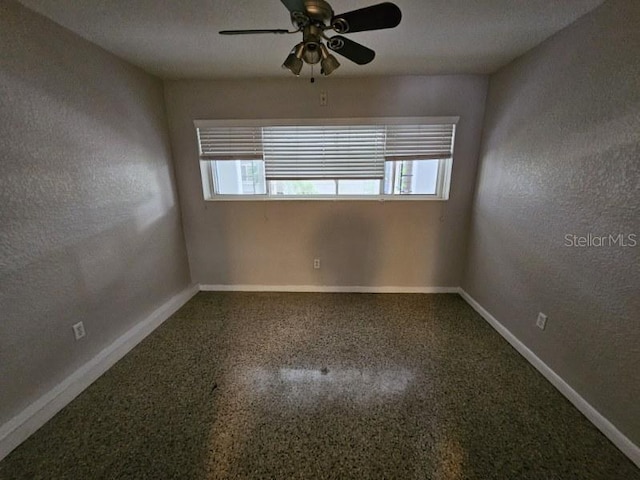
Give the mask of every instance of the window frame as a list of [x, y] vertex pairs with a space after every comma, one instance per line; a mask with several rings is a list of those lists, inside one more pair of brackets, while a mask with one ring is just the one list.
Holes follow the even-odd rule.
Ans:
[[[372, 195], [270, 195], [270, 180], [265, 180], [265, 194], [218, 194], [217, 178], [213, 171], [213, 164], [216, 160], [203, 160], [199, 158], [203, 198], [204, 202], [231, 201], [374, 201], [380, 202], [391, 201], [447, 201], [449, 197], [457, 130], [460, 116], [445, 116], [441, 117], [368, 117], [330, 118], [282, 119], [234, 119], [194, 120], [193, 124], [197, 135], [198, 128], [217, 127], [311, 126], [388, 125], [426, 125], [449, 124], [453, 125], [452, 146], [452, 152], [449, 158], [439, 159], [436, 194], [384, 194], [385, 178], [380, 179], [380, 193]], [[197, 142], [198, 154], [200, 154], [200, 143], [198, 137]], [[334, 179], [338, 192], [337, 179]]]

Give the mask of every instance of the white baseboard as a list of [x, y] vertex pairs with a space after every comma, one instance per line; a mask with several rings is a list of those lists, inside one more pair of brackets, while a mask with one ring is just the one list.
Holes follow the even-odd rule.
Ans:
[[307, 292], [314, 293], [459, 293], [459, 287], [425, 287], [381, 286], [377, 287], [369, 286], [335, 286], [313, 285], [256, 285], [250, 284], [228, 285], [216, 285], [200, 284], [200, 291], [239, 292], [294, 292], [303, 293]]
[[558, 390], [619, 449], [635, 464], [640, 468], [640, 448], [636, 445], [592, 406], [565, 381], [538, 357], [524, 344], [519, 340], [504, 326], [464, 290], [460, 288], [459, 293], [467, 302], [478, 313]]
[[198, 292], [198, 288], [194, 285], [174, 296], [103, 350], [59, 384], [41, 397], [12, 419], [0, 427], [0, 461], [60, 411], [118, 361], [188, 301]]

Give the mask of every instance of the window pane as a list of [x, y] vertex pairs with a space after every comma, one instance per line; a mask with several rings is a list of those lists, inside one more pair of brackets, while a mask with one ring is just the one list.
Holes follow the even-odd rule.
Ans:
[[216, 180], [217, 189], [216, 193], [224, 195], [239, 195], [266, 194], [266, 188], [264, 170], [264, 162], [259, 160], [238, 160], [236, 161], [217, 161], [213, 163]]
[[336, 195], [336, 180], [317, 180], [309, 179], [307, 180], [279, 180], [270, 182], [270, 195], [303, 196], [326, 195]]
[[338, 181], [338, 195], [376, 195], [380, 194], [380, 180], [346, 180], [342, 179]]
[[392, 194], [435, 195], [437, 192], [438, 175], [440, 160], [414, 160], [410, 161], [395, 161], [387, 162], [385, 169], [385, 194]]

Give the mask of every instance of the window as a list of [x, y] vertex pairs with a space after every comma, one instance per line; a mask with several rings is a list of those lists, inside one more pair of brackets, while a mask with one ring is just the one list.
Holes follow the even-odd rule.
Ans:
[[196, 121], [204, 197], [209, 200], [250, 199], [325, 199], [329, 198], [362, 199], [447, 199], [453, 158], [453, 150], [457, 118], [415, 118], [387, 119], [287, 121], [278, 120], [257, 122], [231, 121]]

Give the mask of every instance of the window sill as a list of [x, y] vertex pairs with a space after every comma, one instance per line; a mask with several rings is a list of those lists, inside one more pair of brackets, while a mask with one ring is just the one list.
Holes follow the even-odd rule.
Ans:
[[203, 199], [205, 202], [234, 201], [239, 201], [243, 202], [252, 201], [256, 202], [267, 201], [334, 201], [332, 202], [347, 201], [391, 202], [400, 201], [447, 201], [448, 197], [446, 198], [434, 195], [396, 195], [374, 196], [350, 196], [346, 195], [338, 196], [277, 196], [255, 195], [219, 195], [214, 198]]

